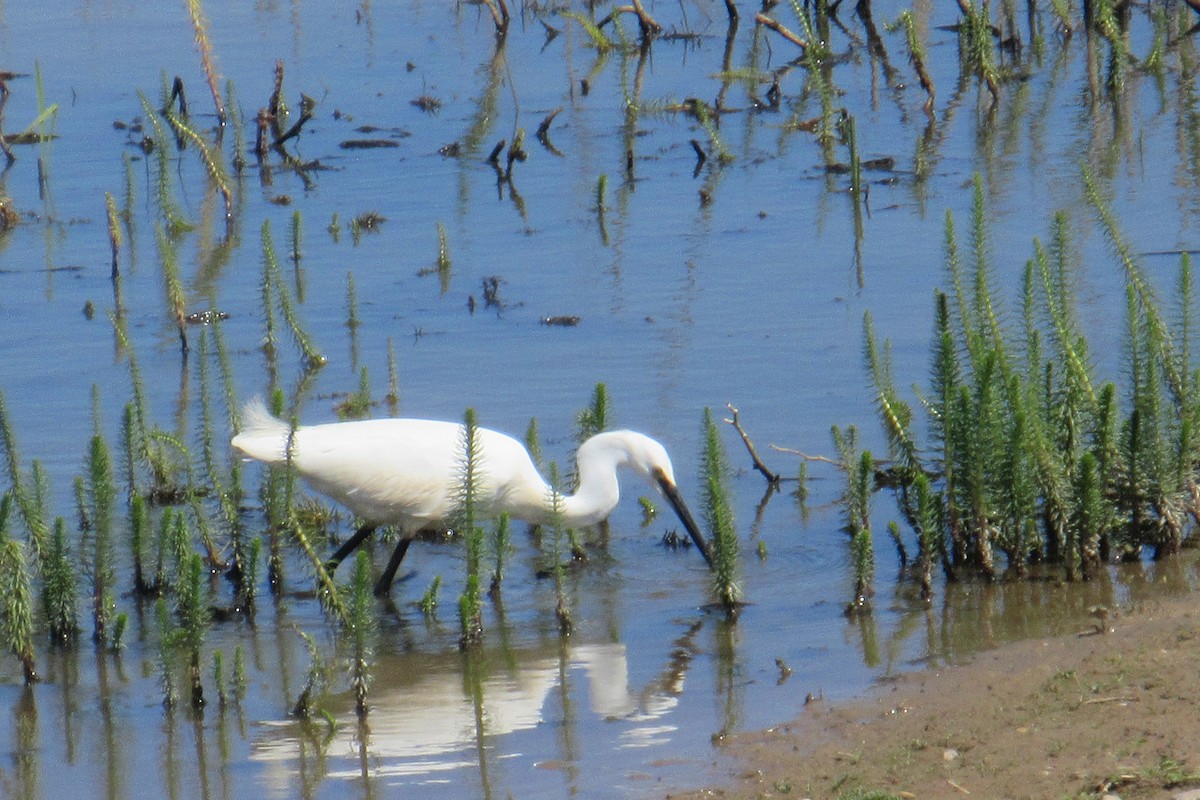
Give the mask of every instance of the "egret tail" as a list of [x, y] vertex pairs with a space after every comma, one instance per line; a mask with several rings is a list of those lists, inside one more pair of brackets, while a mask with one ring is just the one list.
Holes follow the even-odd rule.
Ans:
[[233, 447], [248, 457], [269, 464], [280, 464], [287, 460], [288, 441], [291, 429], [287, 423], [273, 416], [267, 408], [261, 397], [255, 397], [246, 403], [241, 410], [241, 431], [230, 441]]

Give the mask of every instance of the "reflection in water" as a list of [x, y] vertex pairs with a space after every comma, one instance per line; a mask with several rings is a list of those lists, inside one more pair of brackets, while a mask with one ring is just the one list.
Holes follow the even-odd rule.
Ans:
[[[497, 654], [486, 652], [464, 654], [457, 662], [453, 657], [415, 657], [406, 660], [391, 674], [382, 663], [372, 694], [367, 730], [352, 722], [353, 710], [346, 707], [337, 717], [343, 722], [314, 756], [312, 731], [294, 722], [268, 723], [253, 746], [252, 759], [271, 765], [269, 783], [280, 797], [295, 791], [295, 774], [309, 775], [314, 757], [321, 761], [320, 777], [372, 781], [419, 783], [443, 780], [459, 769], [478, 769], [483, 797], [493, 795], [488, 765], [500, 758], [497, 737], [531, 731], [560, 716], [552, 712], [557, 688], [561, 715], [558, 760], [565, 763], [567, 780], [579, 755], [572, 737], [579, 724], [596, 720], [621, 723], [617, 748], [647, 747], [668, 741], [676, 728], [667, 718], [677, 705], [689, 659], [673, 654], [667, 667], [642, 691], [631, 690], [624, 644], [586, 644], [574, 646], [564, 639], [559, 648]], [[571, 677], [581, 672], [586, 681], [589, 715], [573, 710]]]

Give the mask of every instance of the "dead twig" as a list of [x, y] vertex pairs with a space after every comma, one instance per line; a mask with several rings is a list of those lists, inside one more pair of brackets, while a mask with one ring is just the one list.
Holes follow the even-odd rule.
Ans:
[[752, 441], [739, 422], [739, 414], [738, 409], [728, 402], [727, 407], [733, 418], [726, 418], [725, 422], [732, 425], [741, 437], [752, 459], [754, 468], [762, 474], [773, 487], [781, 481], [780, 475], [770, 470], [760, 458]]
[[10, 73], [0, 74], [0, 151], [4, 154], [7, 164], [11, 166], [16, 160], [3, 132], [3, 113], [9, 97], [10, 91], [7, 85], [7, 81]]
[[615, 6], [612, 12], [595, 23], [598, 30], [614, 20], [616, 15], [622, 13], [633, 14], [638, 17], [640, 31], [643, 39], [648, 40], [662, 31], [662, 27], [644, 8], [640, 0], [633, 0], [632, 5], [624, 6]]
[[482, 0], [492, 15], [497, 34], [502, 37], [506, 35], [509, 23], [510, 15], [505, 0]]
[[298, 136], [304, 124], [313, 118], [316, 105], [316, 101], [306, 95], [301, 94], [300, 117], [287, 131], [277, 136], [273, 142], [273, 146], [277, 148], [290, 139]]
[[842, 462], [824, 456], [814, 455], [810, 455], [796, 449], [773, 444], [768, 446], [774, 451], [798, 456], [806, 461], [831, 464], [840, 468], [844, 466]]
[[755, 15], [755, 22], [760, 25], [776, 32], [786, 39], [802, 49], [807, 50], [808, 46], [808, 42], [801, 38], [781, 24], [772, 18], [760, 12]]

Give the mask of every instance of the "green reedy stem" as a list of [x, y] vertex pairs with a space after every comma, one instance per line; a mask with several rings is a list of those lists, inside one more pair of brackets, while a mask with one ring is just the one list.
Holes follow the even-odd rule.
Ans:
[[211, 42], [208, 33], [208, 23], [203, 13], [201, 0], [188, 0], [188, 10], [194, 28], [196, 43], [200, 53], [202, 67], [212, 96], [219, 125], [223, 129], [226, 123], [226, 113], [218, 88], [218, 79], [212, 52]]
[[56, 643], [64, 645], [72, 644], [77, 637], [79, 630], [77, 606], [77, 588], [75, 568], [70, 557], [66, 521], [60, 517], [56, 518], [45, 567], [43, 571], [42, 596], [43, 613], [51, 639]]
[[146, 541], [151, 530], [151, 524], [149, 512], [144, 498], [139, 494], [134, 494], [130, 501], [130, 550], [134, 573], [134, 593], [140, 595], [145, 594], [151, 589], [146, 580], [143, 560]]
[[38, 681], [36, 661], [33, 643], [34, 624], [31, 579], [23, 545], [19, 541], [9, 538], [6, 530], [10, 507], [8, 494], [0, 502], [0, 633], [3, 637], [4, 645], [21, 661], [25, 684], [29, 685]]
[[524, 442], [534, 464], [540, 469], [543, 461], [541, 441], [536, 418], [531, 418], [525, 433]]
[[387, 343], [388, 385], [389, 389], [387, 399], [390, 414], [394, 417], [399, 415], [399, 407], [400, 395], [397, 364], [393, 340], [389, 336]]
[[[236, 573], [240, 574], [245, 557], [242, 539], [241, 516], [233, 494], [224, 486], [222, 470], [218, 467], [216, 449], [214, 445], [214, 421], [209, 389], [209, 359], [207, 330], [202, 328], [199, 343], [198, 376], [200, 385], [201, 423], [201, 445], [206, 474], [212, 495], [217, 498], [221, 521], [232, 550], [233, 566]], [[198, 498], [196, 508], [200, 511]]]
[[248, 683], [246, 674], [244, 653], [241, 643], [235, 646], [234, 655], [234, 661], [231, 690], [234, 701], [240, 705], [241, 701], [245, 696]]
[[436, 226], [438, 239], [438, 251], [436, 261], [436, 271], [439, 277], [440, 290], [443, 295], [449, 291], [452, 274], [452, 260], [449, 252], [448, 237], [445, 226], [439, 221]]
[[468, 408], [464, 416], [463, 433], [460, 445], [460, 479], [455, 528], [465, 537], [467, 546], [466, 581], [459, 603], [461, 630], [460, 646], [467, 647], [477, 645], [482, 641], [482, 614], [480, 572], [483, 544], [483, 530], [476, 523], [476, 499], [479, 488], [478, 466], [480, 458], [477, 420], [474, 409]]
[[559, 625], [560, 635], [566, 637], [572, 632], [573, 625], [564, 590], [563, 551], [564, 530], [562, 520], [561, 495], [559, 491], [560, 481], [559, 469], [555, 462], [551, 462], [548, 467], [550, 494], [548, 500], [551, 518], [553, 571], [556, 599], [556, 615]]
[[144, 117], [151, 125], [151, 138], [154, 143], [153, 151], [156, 168], [157, 186], [156, 198], [168, 232], [173, 237], [189, 229], [189, 225], [183, 218], [173, 193], [172, 172], [168, 156], [170, 151], [165, 133], [155, 110], [144, 95], [139, 91], [138, 96], [144, 112]]
[[293, 306], [291, 295], [281, 280], [281, 270], [272, 241], [269, 221], [264, 221], [262, 228], [262, 251], [264, 263], [265, 281], [270, 281], [279, 304], [281, 314], [304, 358], [306, 367], [318, 367], [326, 364], [326, 359], [319, 351], [299, 322]]
[[424, 613], [426, 617], [431, 617], [435, 614], [438, 601], [438, 595], [442, 580], [440, 575], [436, 575], [431, 582], [430, 585], [417, 604], [418, 608]]
[[234, 142], [232, 150], [232, 162], [235, 172], [240, 175], [246, 163], [246, 149], [244, 123], [234, 85], [232, 80], [226, 80], [226, 107], [230, 110], [229, 118], [234, 134]]
[[507, 513], [503, 513], [493, 527], [492, 547], [495, 563], [489, 593], [493, 599], [498, 599], [505, 573], [506, 556], [511, 548], [510, 519]]
[[177, 328], [182, 356], [186, 359], [189, 350], [186, 327], [186, 298], [181, 279], [176, 247], [161, 226], [156, 226], [156, 234], [162, 271], [165, 285], [168, 310]]
[[371, 677], [371, 661], [374, 652], [377, 623], [374, 613], [375, 606], [369, 554], [361, 548], [356, 557], [354, 576], [350, 585], [347, 603], [349, 613], [344, 625], [351, 640], [352, 652], [350, 669], [352, 689], [354, 693], [356, 713], [360, 720], [365, 720], [368, 714], [367, 696]]
[[329, 669], [314, 638], [309, 634], [303, 631], [298, 631], [308, 650], [310, 662], [306, 675], [305, 685], [300, 694], [292, 711], [292, 715], [300, 719], [308, 719], [312, 715], [313, 709], [314, 696], [322, 691], [327, 683]]
[[162, 704], [165, 710], [171, 711], [177, 703], [177, 693], [175, 687], [175, 646], [178, 639], [178, 632], [172, 620], [166, 598], [159, 597], [155, 605], [155, 613], [161, 686], [163, 694]]
[[731, 616], [741, 603], [741, 592], [737, 582], [738, 572], [738, 540], [727, 486], [729, 469], [718, 430], [710, 409], [706, 408], [703, 420], [704, 446], [701, 461], [701, 483], [703, 487], [704, 513], [712, 544], [714, 589], [718, 600]]
[[232, 222], [233, 214], [233, 201], [231, 183], [227, 170], [221, 158], [221, 151], [213, 146], [183, 118], [167, 110], [164, 115], [178, 136], [192, 143], [200, 155], [210, 181], [221, 194], [224, 202], [226, 222]]
[[302, 242], [303, 236], [302, 216], [298, 210], [292, 214], [289, 238], [290, 259], [292, 263], [296, 295], [298, 302], [303, 303], [305, 299], [305, 285], [303, 279], [303, 273], [301, 268], [303, 256]]
[[847, 465], [849, 471], [848, 504], [849, 529], [851, 536], [851, 552], [854, 581], [854, 594], [850, 610], [858, 611], [869, 607], [870, 598], [873, 594], [874, 558], [869, 515], [870, 496], [874, 489], [874, 461], [869, 451], [863, 451], [858, 460]]
[[19, 451], [6, 405], [3, 392], [0, 390], [0, 440], [2, 438], [9, 475], [10, 493], [17, 504], [17, 508], [30, 534], [29, 543], [40, 570], [49, 535], [49, 531], [45, 520], [44, 505], [37, 500], [36, 481], [33, 494], [25, 487], [21, 472]]
[[182, 566], [182, 573], [177, 592], [177, 611], [179, 618], [179, 641], [187, 649], [190, 681], [190, 703], [193, 711], [199, 712], [205, 705], [201, 666], [201, 652], [205, 636], [211, 622], [207, 594], [203, 580], [205, 570], [203, 557], [197, 553], [188, 553]]
[[611, 415], [610, 406], [606, 385], [602, 382], [595, 385], [590, 405], [578, 413], [576, 417], [576, 440], [581, 443], [593, 436], [608, 429]]
[[217, 650], [213, 652], [212, 678], [213, 684], [217, 692], [218, 704], [219, 709], [224, 710], [228, 703], [228, 696], [226, 690], [226, 680], [224, 666], [224, 660], [222, 651]]
[[112, 594], [114, 571], [111, 553], [116, 492], [113, 482], [111, 462], [107, 446], [102, 436], [96, 434], [91, 437], [88, 456], [88, 494], [90, 517], [92, 524], [92, 562], [91, 567], [92, 581], [93, 639], [98, 644], [105, 643], [114, 610]]

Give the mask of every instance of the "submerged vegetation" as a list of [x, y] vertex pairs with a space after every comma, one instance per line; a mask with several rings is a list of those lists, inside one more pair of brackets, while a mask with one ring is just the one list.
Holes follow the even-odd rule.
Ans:
[[[577, 478], [546, 462], [552, 521], [539, 530], [485, 517], [476, 506], [480, 462], [474, 410], [465, 412], [459, 511], [450, 532], [426, 532], [456, 568], [406, 587], [416, 602], [401, 607], [371, 594], [377, 552], [364, 550], [339, 583], [324, 561], [353, 519], [306, 495], [289, 465], [249, 470], [228, 452], [242, 396], [265, 393], [272, 412], [293, 425], [318, 402], [351, 419], [400, 413], [400, 395], [462, 372], [475, 397], [451, 382], [413, 404], [477, 402], [521, 382], [526, 343], [553, 341], [533, 362], [555, 371], [546, 403], [565, 402], [581, 372], [594, 387], [567, 440], [579, 442], [614, 425], [613, 397], [643, 390], [655, 407], [697, 409], [708, 401], [675, 391], [698, 359], [705, 391], [725, 391], [723, 364], [702, 339], [710, 253], [738, 238], [736, 281], [765, 295], [792, 291], [758, 266], [768, 238], [784, 239], [799, 284], [811, 280], [808, 236], [844, 221], [853, 266], [838, 301], [871, 304], [868, 244], [877, 220], [920, 221], [974, 169], [969, 219], [945, 212], [944, 282], [918, 326], [931, 329], [928, 380], [910, 395], [870, 312], [863, 316], [864, 361], [885, 436], [866, 447], [864, 427], [833, 428], [852, 590], [845, 609], [866, 632], [885, 553], [874, 495], [893, 492], [899, 513], [887, 528], [903, 573], [928, 603], [946, 581], [1018, 579], [1050, 570], [1070, 581], [1102, 581], [1110, 563], [1169, 558], [1193, 541], [1200, 518], [1200, 373], [1193, 359], [1195, 276], [1183, 251], [1169, 292], [1126, 240], [1116, 186], [1150, 138], [1128, 128], [1148, 96], [1168, 124], [1184, 229], [1196, 220], [1200, 164], [1194, 4], [960, 2], [944, 21], [921, 4], [856, 2], [710, 3], [665, 25], [642, 4], [456, 3], [453, 19], [480, 57], [467, 92], [414, 55], [406, 68], [443, 85], [423, 125], [462, 124], [453, 141], [412, 145], [388, 102], [347, 109], [341, 85], [289, 89], [284, 60], [268, 75], [236, 77], [270, 83], [248, 107], [218, 71], [222, 19], [188, 0], [185, 33], [199, 54], [197, 76], [162, 76], [158, 98], [125, 86], [124, 152], [111, 158], [117, 185], [96, 186], [91, 223], [55, 211], [57, 115], [36, 68], [37, 117], [25, 131], [0, 135], [14, 178], [0, 175], [0, 252], [31, 231], [43, 238], [45, 285], [21, 300], [40, 313], [62, 297], [100, 288], [110, 307], [88, 296], [85, 314], [103, 347], [78, 343], [91, 395], [38, 397], [16, 369], [0, 376], [0, 653], [26, 683], [62, 677], [90, 637], [99, 675], [136, 673], [133, 647], [170, 720], [236, 717], [262, 663], [262, 619], [279, 620], [280, 662], [303, 661], [307, 673], [282, 679], [277, 698], [322, 760], [339, 728], [330, 708], [353, 706], [364, 751], [383, 657], [458, 642], [483, 764], [487, 759], [483, 679], [492, 643], [508, 651], [519, 625], [554, 631], [566, 731], [570, 648], [604, 615], [605, 637], [621, 641], [617, 613], [584, 606], [588, 586], [613, 579], [607, 526], [592, 540], [562, 525], [558, 504]], [[739, 483], [711, 414], [705, 411], [698, 458], [680, 486], [701, 504], [713, 547], [712, 597], [725, 615], [700, 611], [672, 648], [666, 695], [675, 703], [699, 631], [711, 617], [727, 728], [752, 666], [737, 653], [735, 621], [756, 576], [785, 560], [794, 543], [760, 536], [768, 501], [783, 482], [796, 479], [795, 504], [778, 502], [769, 511], [804, 523], [820, 486], [803, 460], [794, 479], [770, 472], [741, 432], [770, 488], [738, 538]], [[1044, 124], [1078, 59], [1084, 153], [1077, 191], [1087, 211], [1061, 211], [1025, 261], [1015, 301], [1005, 301], [1013, 252], [992, 245], [1013, 153], [1045, 148]], [[1078, 310], [1077, 275], [1090, 225], [1102, 232], [1124, 280], [1120, 372], [1109, 376]], [[527, 101], [531, 83], [505, 41], [532, 31], [546, 36], [539, 57], [568, 59], [566, 97]], [[62, 449], [26, 462], [17, 444], [67, 407], [90, 406], [90, 427]], [[825, 217], [774, 223], [774, 190], [736, 196], [731, 185], [751, 174], [777, 181], [789, 213], [801, 187], [818, 186]], [[386, 208], [328, 206], [344, 173], [402, 186]], [[655, 78], [676, 50], [699, 62], [717, 48], [720, 62], [694, 71], [688, 97], [655, 96]], [[580, 310], [532, 309], [538, 284], [560, 284], [556, 302], [600, 310], [589, 294], [610, 291], [602, 324]], [[439, 207], [398, 177], [422, 171], [453, 183], [453, 203]], [[527, 274], [509, 275], [506, 249], [556, 236]], [[771, 332], [770, 369], [791, 370], [795, 351], [813, 346]], [[478, 227], [469, 209], [487, 201], [512, 218]], [[567, 175], [575, 206], [557, 209], [546, 185]], [[0, 119], [24, 77], [0, 73]], [[648, 213], [645, 196], [663, 209], [685, 196], [685, 216]], [[622, 586], [615, 596], [665, 597], [669, 589]], [[328, 131], [350, 124], [368, 138], [331, 143]], [[373, 38], [374, 12], [364, 3], [353, 23]], [[544, 462], [537, 420], [526, 436], [535, 463]], [[67, 237], [92, 236], [82, 255], [60, 252]], [[652, 339], [663, 357], [639, 362], [638, 339]], [[441, 590], [457, 594], [458, 628], [448, 621]], [[649, 241], [669, 241], [670, 263], [658, 264]], [[691, 410], [668, 421], [686, 442]], [[864, 660], [874, 667], [880, 648], [864, 634]], [[741, 564], [738, 549], [757, 548], [758, 564]], [[77, 286], [55, 276], [79, 262]], [[105, 161], [104, 142], [90, 143], [89, 158]], [[25, 279], [5, 261], [0, 281]], [[645, 527], [663, 522], [645, 500]], [[478, 11], [486, 37], [463, 20]], [[872, 97], [855, 99], [868, 71]], [[898, 127], [877, 131], [889, 112]]]
[[[894, 386], [885, 346], [881, 353], [869, 316], [865, 318], [866, 359], [890, 452], [886, 470], [903, 516], [917, 537], [916, 576], [928, 598], [931, 563], [939, 562], [950, 580], [975, 574], [994, 580], [1004, 571], [1021, 578], [1037, 563], [1058, 565], [1068, 580], [1093, 578], [1112, 560], [1136, 560], [1147, 547], [1156, 559], [1179, 553], [1200, 518], [1200, 402], [1196, 382], [1200, 373], [1191, 361], [1192, 311], [1196, 301], [1190, 257], [1180, 254], [1174, 317], [1165, 312], [1143, 268], [1132, 254], [1091, 174], [1082, 177], [1087, 197], [1124, 273], [1126, 298], [1123, 343], [1125, 374], [1122, 386], [1099, 377], [1076, 311], [1071, 226], [1065, 213], [1056, 214], [1048, 247], [1036, 239], [1022, 274], [1018, 325], [993, 290], [996, 270], [988, 246], [989, 225], [981, 180], [976, 177], [969, 244], [964, 257], [952, 214], [945, 216], [947, 291], [935, 292], [930, 386], [918, 391], [927, 422], [928, 445], [920, 445], [916, 415]], [[842, 443], [843, 463], [852, 476], [847, 494], [847, 527], [854, 541], [869, 522], [863, 503], [876, 468], [864, 452], [864, 467]], [[853, 545], [855, 564], [867, 558]]]

